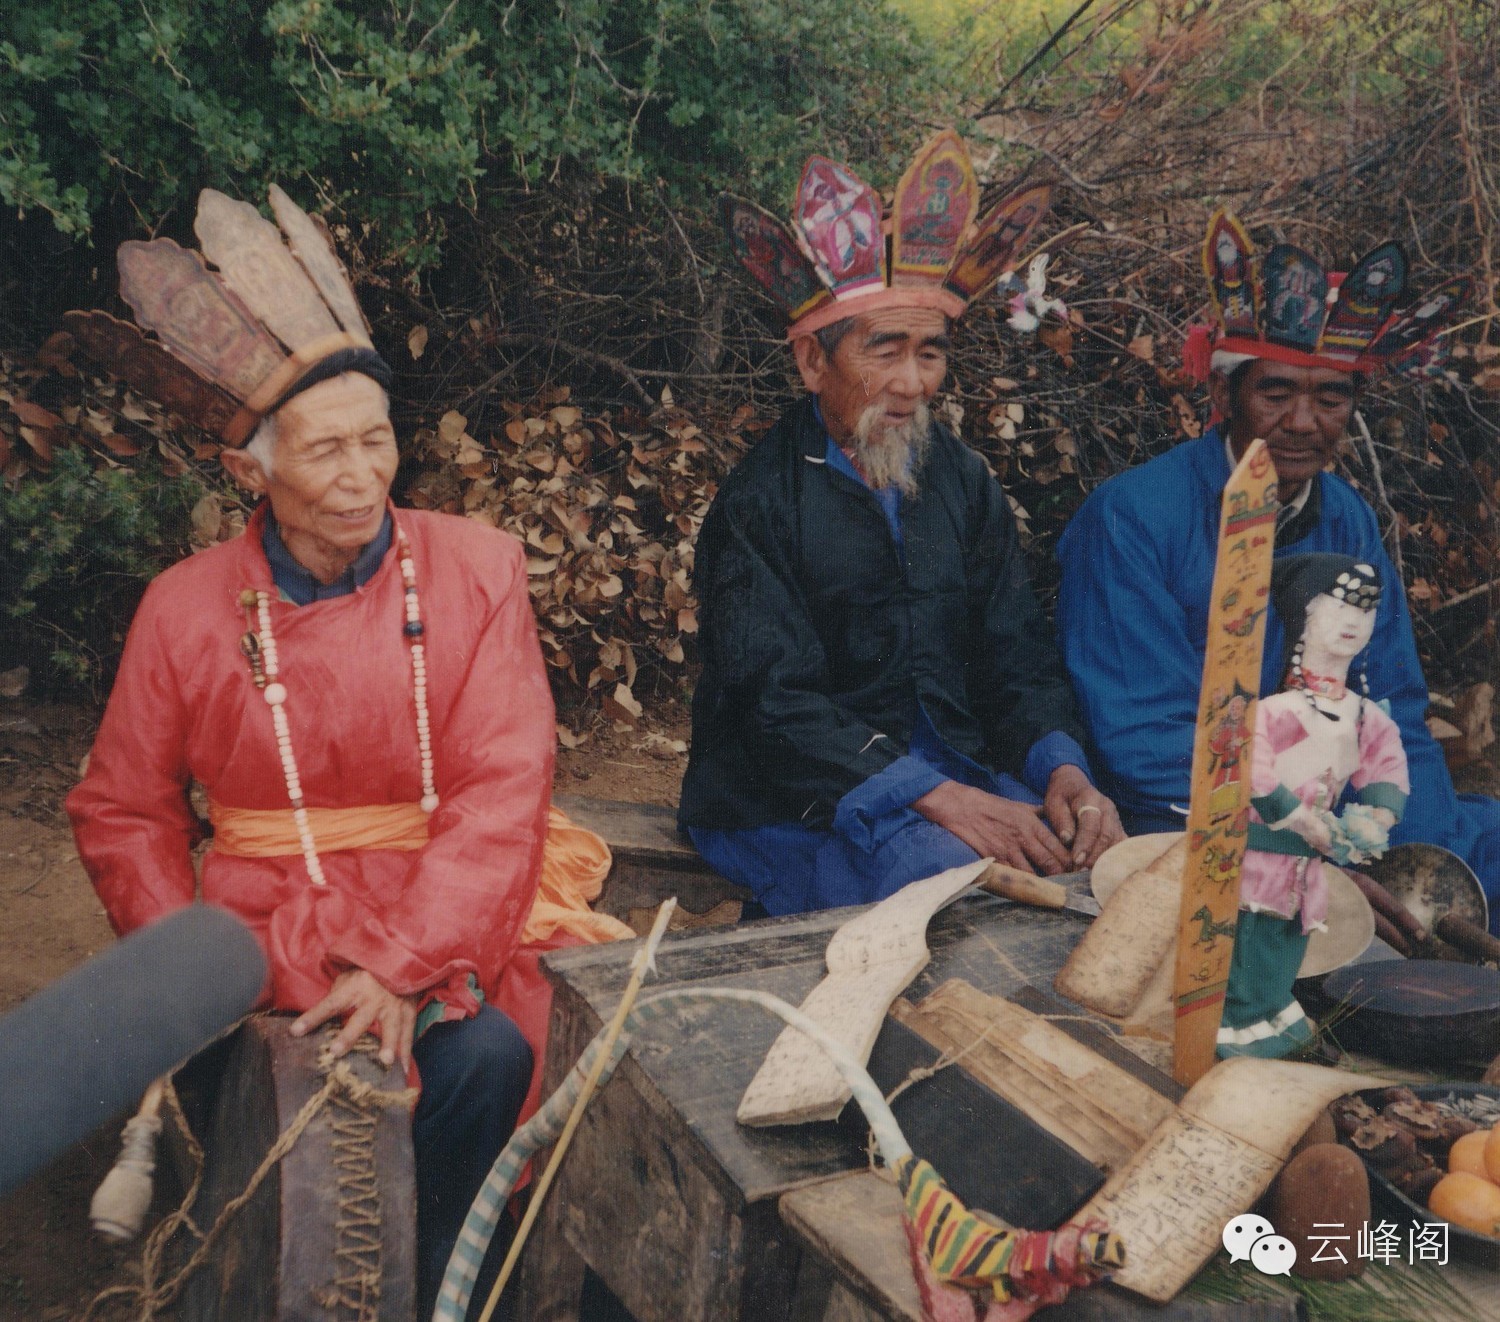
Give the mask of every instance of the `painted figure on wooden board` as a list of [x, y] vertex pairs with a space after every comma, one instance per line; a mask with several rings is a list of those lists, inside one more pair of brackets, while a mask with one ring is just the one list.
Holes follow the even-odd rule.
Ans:
[[1311, 1039], [1312, 1027], [1291, 992], [1311, 931], [1323, 928], [1329, 911], [1325, 863], [1358, 864], [1381, 855], [1404, 811], [1411, 785], [1399, 729], [1383, 707], [1349, 684], [1349, 670], [1373, 634], [1383, 584], [1374, 566], [1335, 554], [1308, 554], [1278, 561], [1273, 584], [1273, 602], [1292, 642], [1286, 656], [1284, 689], [1257, 704], [1251, 774], [1252, 817], [1241, 877], [1239, 922], [1219, 1042], [1219, 1055], [1284, 1056]]
[[1222, 798], [1230, 808], [1238, 802], [1237, 789], [1240, 783], [1242, 754], [1251, 737], [1251, 730], [1246, 719], [1250, 697], [1242, 692], [1234, 692], [1223, 705], [1223, 713], [1208, 743], [1211, 758], [1212, 792], [1211, 802]]

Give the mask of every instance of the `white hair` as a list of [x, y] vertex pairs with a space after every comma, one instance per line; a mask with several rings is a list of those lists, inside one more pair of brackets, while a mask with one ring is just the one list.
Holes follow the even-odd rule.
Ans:
[[269, 480], [273, 469], [273, 453], [275, 449], [278, 433], [277, 415], [273, 413], [265, 416], [260, 420], [250, 439], [243, 448], [243, 453], [257, 462], [265, 478]]

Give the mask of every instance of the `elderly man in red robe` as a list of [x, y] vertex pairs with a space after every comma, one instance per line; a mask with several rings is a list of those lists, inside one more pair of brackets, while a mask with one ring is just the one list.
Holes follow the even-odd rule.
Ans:
[[[215, 838], [202, 863], [202, 899], [232, 910], [259, 935], [271, 967], [268, 1006], [298, 1013], [297, 1035], [340, 1020], [332, 1051], [342, 1055], [367, 1030], [380, 1038], [382, 1059], [415, 1068], [423, 1089], [412, 1120], [418, 1193], [418, 1296], [426, 1316], [468, 1205], [522, 1113], [545, 1037], [548, 995], [535, 964], [541, 949], [628, 933], [549, 883], [568, 881], [557, 854], [584, 834], [556, 820], [546, 868], [554, 745], [553, 708], [529, 603], [523, 549], [509, 536], [467, 519], [395, 509], [388, 498], [399, 455], [387, 405], [388, 369], [373, 349], [341, 267], [309, 219], [276, 189], [272, 200], [291, 249], [254, 209], [206, 191], [197, 230], [217, 274], [166, 239], [121, 249], [122, 293], [155, 340], [98, 313], [71, 318], [73, 332], [129, 378], [226, 437], [225, 468], [260, 501], [243, 535], [175, 565], [151, 584], [136, 615], [85, 778], [67, 800], [81, 857], [117, 932], [129, 932], [194, 901], [197, 822], [187, 793], [194, 780], [206, 791]], [[582, 871], [600, 876], [608, 854], [589, 836]]]

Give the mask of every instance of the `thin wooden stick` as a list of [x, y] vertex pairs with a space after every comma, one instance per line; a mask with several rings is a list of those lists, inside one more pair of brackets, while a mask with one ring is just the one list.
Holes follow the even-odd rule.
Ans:
[[596, 1087], [604, 1066], [634, 1004], [647, 971], [653, 966], [655, 953], [677, 903], [674, 897], [663, 903], [644, 945], [634, 958], [632, 974], [609, 1026], [602, 1049], [569, 1115], [536, 1188], [478, 1321], [490, 1322], [504, 1287], [512, 1273], [557, 1170]]

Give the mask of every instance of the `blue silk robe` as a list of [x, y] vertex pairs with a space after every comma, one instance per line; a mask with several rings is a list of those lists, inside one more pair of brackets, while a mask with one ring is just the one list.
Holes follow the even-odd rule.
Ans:
[[[1222, 434], [1211, 431], [1101, 485], [1082, 506], [1059, 542], [1062, 582], [1058, 613], [1059, 638], [1081, 711], [1097, 752], [1092, 761], [1102, 789], [1113, 797], [1130, 832], [1181, 829], [1190, 791], [1192, 743], [1203, 663], [1222, 491], [1231, 471]], [[1500, 917], [1500, 803], [1485, 796], [1456, 794], [1440, 748], [1424, 724], [1429, 692], [1418, 658], [1404, 591], [1383, 546], [1374, 511], [1346, 481], [1327, 472], [1318, 476], [1321, 515], [1302, 539], [1277, 547], [1277, 556], [1309, 552], [1340, 552], [1375, 565], [1386, 584], [1371, 645], [1351, 670], [1351, 680], [1364, 664], [1372, 698], [1388, 699], [1408, 756], [1412, 797], [1393, 842], [1419, 841], [1444, 846], [1467, 859], [1489, 895], [1493, 928]], [[1268, 620], [1261, 694], [1279, 689], [1285, 633], [1273, 610]]]

